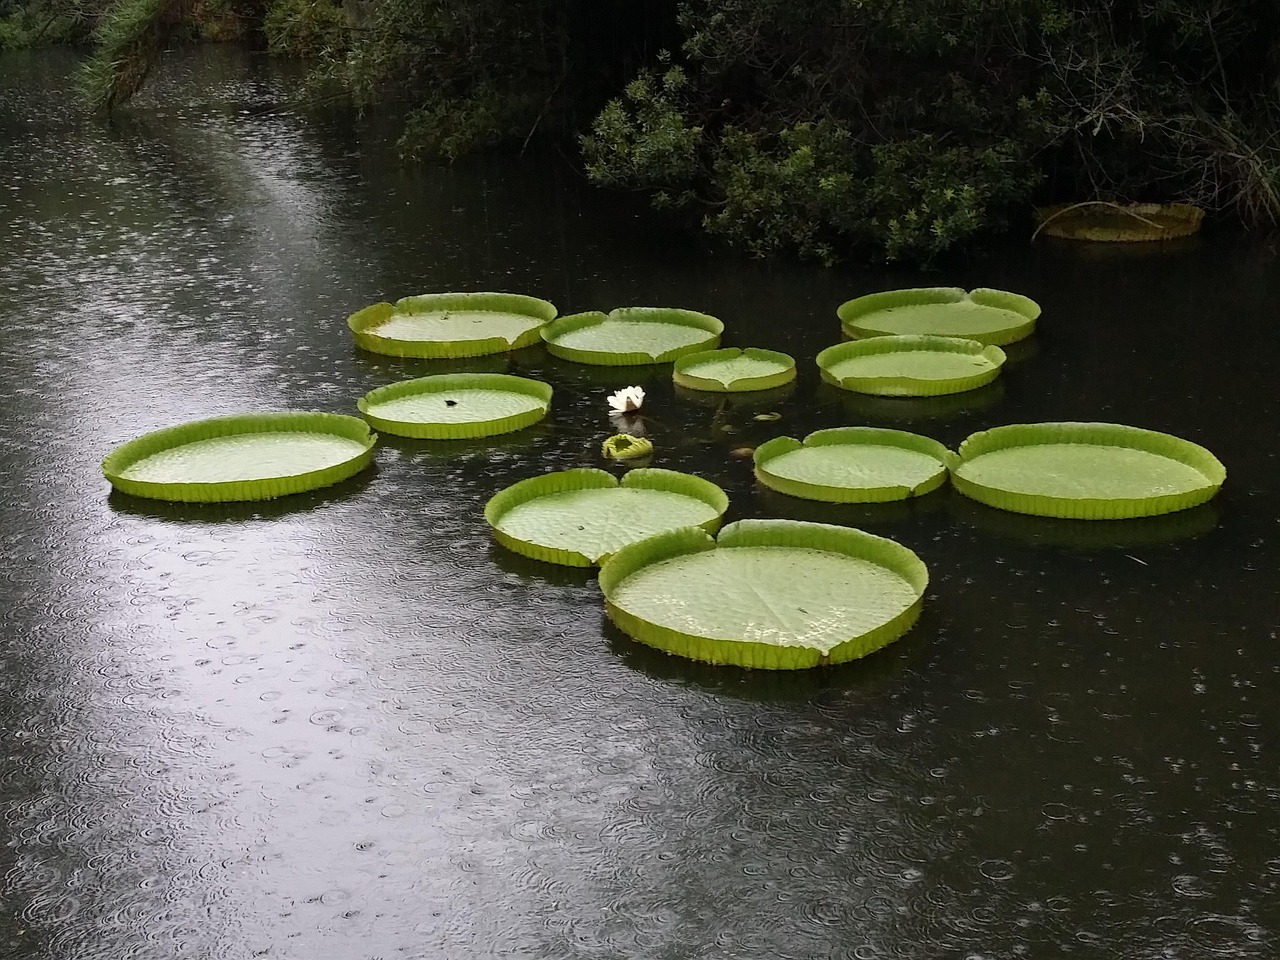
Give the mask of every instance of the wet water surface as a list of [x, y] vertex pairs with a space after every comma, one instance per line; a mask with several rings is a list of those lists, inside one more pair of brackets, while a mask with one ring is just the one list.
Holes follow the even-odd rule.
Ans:
[[[626, 199], [595, 194], [558, 155], [405, 168], [379, 129], [279, 108], [285, 83], [263, 62], [226, 49], [176, 57], [147, 96], [109, 125], [66, 108], [71, 59], [57, 54], [0, 57], [0, 373], [4, 612], [0, 705], [7, 838], [0, 955], [37, 958], [689, 958], [1264, 958], [1280, 953], [1280, 603], [1277, 594], [1280, 253], [1269, 241], [1210, 235], [1163, 251], [1037, 243], [928, 274], [752, 262], [673, 235]], [[492, 545], [480, 510], [497, 488], [554, 468], [598, 464], [609, 390], [638, 381], [649, 391], [644, 420], [661, 466], [697, 472], [727, 489], [731, 518], [781, 516], [848, 524], [893, 537], [918, 552], [932, 573], [921, 624], [886, 651], [842, 668], [779, 676], [685, 663], [633, 644], [606, 624], [593, 576], [520, 559]], [[574, 366], [534, 349], [465, 366], [545, 377], [557, 390], [548, 422], [493, 441], [438, 443], [382, 438], [373, 471], [330, 490], [247, 507], [170, 505], [110, 494], [98, 463], [119, 442], [182, 421], [263, 408], [347, 411], [372, 387], [454, 366], [365, 355], [352, 347], [345, 316], [376, 300], [449, 289], [500, 289], [550, 298], [564, 313], [639, 303], [687, 307], [723, 318], [727, 345], [757, 345], [796, 355], [803, 377], [756, 408], [673, 391], [668, 367], [633, 372]], [[1171, 432], [1211, 447], [1229, 469], [1223, 495], [1201, 508], [1161, 519], [1084, 525], [1001, 514], [942, 490], [911, 503], [864, 507], [811, 504], [759, 489], [734, 449], [844, 423], [904, 427], [951, 444], [991, 424], [1055, 419], [1110, 420]], [[972, 394], [912, 403], [846, 395], [818, 383], [811, 358], [840, 337], [834, 308], [848, 297], [897, 285], [1013, 288], [1044, 305], [1039, 335], [1015, 347], [1002, 380]]]

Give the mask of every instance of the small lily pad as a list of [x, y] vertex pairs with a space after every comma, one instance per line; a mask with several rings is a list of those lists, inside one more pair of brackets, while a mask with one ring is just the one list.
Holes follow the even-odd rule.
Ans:
[[823, 380], [850, 391], [882, 396], [915, 397], [948, 395], [976, 389], [995, 379], [1006, 359], [1005, 352], [998, 347], [963, 338], [928, 336], [884, 336], [846, 342], [830, 347], [818, 353], [817, 360]]
[[529, 346], [539, 341], [541, 328], [556, 316], [557, 309], [547, 301], [516, 294], [478, 292], [429, 294], [403, 298], [394, 304], [383, 302], [361, 309], [347, 320], [358, 346], [371, 352], [395, 356], [429, 358], [458, 358], [500, 353]]
[[917, 620], [928, 578], [926, 567], [913, 552], [898, 543], [854, 529], [788, 520], [745, 520], [726, 526], [716, 541], [705, 530], [686, 528], [664, 533], [620, 549], [603, 564], [599, 578], [609, 617], [624, 633], [645, 644], [694, 660], [773, 670], [798, 669], [843, 662], [868, 654], [903, 635]]
[[1030, 335], [1041, 312], [1039, 305], [1027, 297], [1005, 291], [981, 288], [967, 292], [959, 288], [936, 287], [903, 289], [866, 295], [846, 302], [837, 309], [845, 334], [852, 339], [892, 335], [925, 335], [966, 338], [988, 345], [1003, 345], [1020, 340]]
[[579, 363], [609, 366], [628, 366], [668, 362], [688, 354], [707, 350], [718, 345], [724, 324], [716, 318], [690, 310], [652, 307], [617, 308], [610, 313], [588, 312], [562, 317], [549, 324], [540, 332], [549, 352], [556, 356]]
[[687, 389], [714, 392], [742, 392], [764, 390], [780, 387], [794, 380], [796, 376], [795, 360], [784, 353], [756, 348], [725, 348], [684, 355], [674, 362], [672, 377], [676, 384]]
[[955, 454], [933, 439], [902, 431], [868, 427], [845, 427], [816, 431], [801, 441], [788, 437], [775, 438], [757, 447], [754, 457], [756, 478], [765, 486], [782, 493], [807, 499], [844, 503], [884, 502], [922, 495], [942, 486]]
[[578, 468], [540, 476], [514, 484], [490, 498], [484, 513], [498, 542], [514, 552], [540, 560], [572, 566], [592, 566], [625, 545], [656, 533], [685, 526], [695, 526], [711, 532], [718, 529], [729, 501], [723, 490], [713, 483], [692, 475], [654, 468], [631, 469], [620, 481], [605, 470]]
[[552, 388], [544, 382], [503, 374], [444, 374], [403, 381], [373, 390], [358, 401], [358, 408], [375, 427], [386, 433], [415, 438], [449, 440], [485, 437], [516, 431], [539, 421], [547, 414], [552, 396]]
[[653, 451], [653, 442], [647, 438], [623, 433], [608, 437], [602, 444], [602, 455], [609, 459], [622, 461], [640, 459], [651, 455]]

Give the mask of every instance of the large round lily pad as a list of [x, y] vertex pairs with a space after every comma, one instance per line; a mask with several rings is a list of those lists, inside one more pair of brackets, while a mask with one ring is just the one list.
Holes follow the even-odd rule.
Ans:
[[910, 397], [937, 396], [963, 392], [981, 387], [995, 379], [1006, 359], [1005, 353], [998, 347], [963, 338], [905, 335], [876, 337], [848, 342], [829, 347], [818, 354], [817, 361], [823, 380], [850, 391], [883, 396]]
[[620, 481], [611, 474], [599, 469], [581, 468], [544, 475], [517, 483], [492, 496], [484, 511], [496, 540], [508, 549], [532, 558], [572, 566], [591, 566], [626, 545], [659, 532], [693, 525], [712, 532], [718, 529], [729, 500], [721, 488], [702, 478], [669, 470], [645, 468], [631, 470]]
[[690, 310], [652, 307], [616, 308], [608, 314], [600, 312], [586, 312], [558, 318], [541, 330], [549, 352], [556, 356], [579, 363], [609, 366], [627, 366], [668, 362], [690, 353], [708, 350], [718, 346], [724, 325], [717, 318]]
[[866, 295], [846, 302], [837, 309], [845, 334], [853, 339], [891, 335], [927, 335], [966, 338], [992, 345], [1003, 345], [1023, 339], [1032, 333], [1041, 311], [1038, 304], [1027, 297], [1005, 291], [981, 288], [967, 292], [959, 288], [936, 287], [903, 289]]
[[911, 550], [895, 542], [854, 529], [789, 520], [745, 520], [725, 526], [717, 541], [703, 530], [686, 528], [661, 534], [619, 550], [603, 564], [599, 578], [610, 618], [630, 637], [673, 654], [704, 661], [766, 669], [800, 669], [862, 657], [901, 636], [917, 621], [928, 577], [925, 565]]
[[399, 382], [373, 390], [358, 401], [358, 408], [373, 425], [384, 432], [401, 436], [429, 439], [464, 439], [497, 435], [521, 429], [539, 421], [547, 414], [552, 396], [552, 387], [540, 381], [505, 374], [444, 374]]
[[370, 464], [376, 436], [362, 419], [337, 414], [287, 411], [226, 417], [193, 422], [150, 433], [117, 447], [102, 462], [103, 473], [116, 489], [137, 496], [182, 502], [214, 502], [262, 500], [329, 486], [356, 474]]
[[403, 298], [394, 304], [383, 302], [365, 308], [349, 317], [348, 324], [357, 345], [372, 352], [394, 356], [428, 358], [458, 358], [500, 353], [528, 346], [538, 342], [542, 326], [556, 317], [557, 309], [545, 300], [516, 294], [475, 292], [428, 294]]
[[816, 431], [802, 441], [782, 436], [760, 445], [754, 452], [755, 474], [761, 484], [779, 492], [807, 499], [846, 503], [884, 502], [922, 495], [940, 487], [947, 479], [948, 466], [955, 456], [945, 446], [932, 439], [904, 431], [867, 427], [845, 427]]
[[726, 348], [685, 355], [674, 362], [672, 377], [675, 384], [688, 389], [722, 393], [756, 391], [774, 389], [790, 383], [796, 376], [796, 366], [793, 358], [784, 353], [756, 348]]
[[1008, 425], [973, 434], [960, 447], [952, 481], [960, 493], [991, 506], [1024, 514], [1075, 519], [1121, 519], [1164, 514], [1193, 507], [1213, 498], [1225, 480], [1225, 468], [1211, 452], [1196, 444], [1168, 434], [1118, 424], [1064, 422]]
[[1198, 231], [1205, 215], [1202, 208], [1187, 204], [1119, 204], [1103, 201], [1087, 201], [1078, 203], [1059, 205], [1036, 210], [1039, 225], [1036, 232], [1062, 238], [1100, 242], [1145, 242], [1176, 239], [1188, 236]]

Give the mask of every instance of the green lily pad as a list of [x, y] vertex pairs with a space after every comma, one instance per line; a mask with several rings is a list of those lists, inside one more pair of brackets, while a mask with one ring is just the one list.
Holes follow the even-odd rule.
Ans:
[[928, 493], [944, 484], [954, 455], [945, 446], [927, 437], [901, 431], [868, 427], [845, 427], [815, 431], [802, 442], [790, 437], [778, 437], [759, 446], [754, 453], [755, 475], [762, 485], [788, 495], [814, 500], [843, 503], [866, 503], [899, 500]]
[[766, 390], [780, 387], [794, 380], [796, 376], [795, 360], [786, 354], [757, 348], [726, 348], [689, 354], [676, 360], [672, 375], [674, 383], [687, 389], [714, 392], [742, 392]]
[[137, 496], [180, 502], [220, 502], [268, 499], [329, 486], [358, 473], [370, 464], [376, 437], [362, 419], [337, 414], [287, 411], [218, 418], [193, 422], [150, 433], [117, 447], [102, 462], [103, 473], [116, 489]]
[[687, 354], [708, 350], [717, 346], [723, 329], [722, 321], [708, 315], [682, 309], [647, 307], [617, 308], [607, 315], [601, 312], [586, 312], [558, 318], [541, 330], [549, 352], [556, 356], [579, 363], [609, 366], [628, 366], [669, 362]]
[[547, 301], [516, 294], [478, 292], [433, 294], [405, 297], [393, 304], [385, 302], [366, 307], [349, 317], [348, 325], [358, 346], [371, 352], [395, 356], [429, 358], [457, 358], [499, 353], [529, 346], [539, 341], [541, 328], [556, 316], [557, 309]]
[[1099, 242], [1143, 242], [1175, 239], [1188, 236], [1199, 230], [1204, 216], [1204, 209], [1188, 204], [1120, 204], [1104, 201], [1087, 201], [1079, 203], [1059, 205], [1037, 210], [1036, 214], [1039, 224], [1032, 239], [1041, 232], [1051, 236]]
[[358, 401], [358, 408], [373, 425], [386, 433], [415, 438], [453, 440], [491, 436], [515, 431], [536, 423], [546, 415], [552, 398], [552, 388], [544, 382], [503, 374], [443, 374], [403, 381], [373, 390]]
[[959, 288], [936, 287], [904, 289], [871, 294], [845, 302], [837, 310], [845, 334], [852, 339], [891, 335], [926, 335], [965, 338], [989, 345], [1003, 345], [1023, 339], [1032, 333], [1041, 310], [1036, 302], [1024, 296], [1004, 291], [982, 288], [967, 292]]
[[622, 461], [640, 459], [650, 456], [653, 452], [653, 442], [647, 438], [634, 436], [624, 433], [611, 436], [602, 443], [601, 453], [607, 458]]
[[904, 545], [857, 530], [788, 520], [744, 520], [726, 526], [716, 541], [704, 530], [686, 528], [664, 533], [620, 549], [603, 564], [599, 578], [609, 617], [622, 631], [638, 641], [690, 659], [764, 669], [800, 669], [862, 657], [903, 635], [917, 621], [928, 576], [924, 563]]
[[516, 483], [492, 497], [484, 510], [496, 541], [513, 551], [535, 559], [572, 566], [592, 566], [627, 544], [670, 529], [692, 525], [713, 532], [718, 529], [729, 500], [721, 488], [701, 478], [668, 470], [650, 468], [632, 469], [620, 481], [604, 470], [581, 468], [549, 474]]
[[1008, 425], [973, 434], [961, 445], [953, 472], [953, 484], [963, 494], [988, 505], [1019, 513], [1073, 519], [1122, 519], [1172, 513], [1211, 500], [1225, 480], [1225, 468], [1212, 453], [1197, 444], [1166, 434], [1118, 424], [1064, 422]]
[[816, 356], [823, 380], [847, 390], [881, 396], [912, 397], [948, 395], [976, 389], [995, 379], [1006, 359], [1005, 352], [998, 347], [963, 338], [931, 336], [882, 336], [842, 343], [823, 350]]

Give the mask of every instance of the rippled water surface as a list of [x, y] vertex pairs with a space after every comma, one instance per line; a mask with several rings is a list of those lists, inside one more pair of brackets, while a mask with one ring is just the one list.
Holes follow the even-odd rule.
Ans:
[[[285, 84], [264, 61], [218, 49], [175, 57], [148, 95], [109, 125], [68, 109], [69, 56], [0, 57], [0, 377], [4, 609], [0, 706], [6, 839], [0, 956], [24, 958], [379, 958], [859, 958], [1265, 958], [1280, 954], [1280, 626], [1277, 481], [1280, 255], [1268, 240], [1213, 235], [1164, 251], [1036, 244], [928, 274], [756, 263], [673, 236], [626, 199], [594, 194], [559, 155], [404, 168], [380, 129], [281, 108]], [[480, 508], [497, 488], [555, 467], [597, 464], [608, 390], [641, 380], [658, 465], [700, 472], [729, 491], [730, 517], [789, 516], [856, 525], [900, 540], [921, 554], [933, 576], [920, 626], [883, 652], [844, 668], [781, 676], [689, 665], [637, 646], [606, 625], [591, 575], [528, 563], [492, 547]], [[558, 391], [549, 422], [508, 438], [445, 445], [383, 438], [373, 472], [328, 491], [255, 506], [193, 507], [111, 496], [97, 464], [113, 446], [152, 429], [206, 416], [280, 407], [348, 412], [368, 389], [436, 368], [355, 351], [343, 319], [378, 299], [446, 289], [501, 289], [547, 297], [565, 312], [643, 303], [702, 309], [727, 321], [726, 343], [787, 350], [801, 360], [801, 383], [768, 403], [776, 422], [672, 392], [668, 371], [604, 372], [553, 361], [536, 349], [473, 367], [543, 375]], [[808, 504], [758, 489], [734, 448], [849, 422], [910, 428], [954, 445], [975, 428], [1038, 419], [1105, 419], [1173, 432], [1211, 447], [1228, 466], [1228, 486], [1212, 504], [1164, 519], [1083, 526], [1000, 514], [946, 492], [876, 509]], [[1043, 303], [1041, 333], [1016, 349], [1003, 380], [974, 394], [913, 405], [838, 394], [817, 384], [811, 357], [838, 338], [835, 306], [860, 292], [919, 283], [1009, 287]]]

